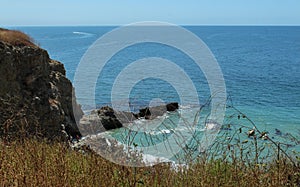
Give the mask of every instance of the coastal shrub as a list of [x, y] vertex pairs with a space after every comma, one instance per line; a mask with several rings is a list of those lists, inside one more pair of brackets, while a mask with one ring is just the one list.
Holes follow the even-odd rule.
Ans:
[[31, 37], [24, 33], [20, 31], [15, 30], [11, 30], [0, 28], [0, 41], [2, 41], [10, 44], [16, 46], [27, 46], [36, 47], [36, 45], [34, 41]]

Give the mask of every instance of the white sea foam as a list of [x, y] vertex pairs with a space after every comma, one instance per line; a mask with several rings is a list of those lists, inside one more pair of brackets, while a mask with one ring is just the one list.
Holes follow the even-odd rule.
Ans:
[[142, 154], [143, 162], [147, 164], [148, 165], [152, 165], [163, 162], [175, 162], [173, 161], [172, 161], [166, 158], [162, 157], [160, 157], [148, 154]]
[[183, 169], [188, 169], [188, 165], [186, 164], [180, 164], [167, 158], [155, 156], [148, 154], [142, 154], [143, 162], [147, 164], [148, 165], [154, 165], [160, 163], [170, 163], [171, 169], [177, 172], [181, 172], [185, 170]]
[[155, 131], [150, 131], [149, 134], [152, 135], [157, 135], [166, 134], [170, 134], [170, 133], [175, 131], [171, 129], [169, 129], [171, 130], [167, 129], [161, 129], [163, 130]]
[[111, 146], [111, 143], [110, 142], [107, 138], [105, 139], [108, 146]]
[[181, 105], [180, 104], [179, 109], [190, 109], [191, 107], [192, 106], [188, 105], [183, 106], [185, 105]]
[[212, 122], [207, 122], [205, 125], [205, 130], [218, 130], [216, 129], [220, 128], [220, 124]]

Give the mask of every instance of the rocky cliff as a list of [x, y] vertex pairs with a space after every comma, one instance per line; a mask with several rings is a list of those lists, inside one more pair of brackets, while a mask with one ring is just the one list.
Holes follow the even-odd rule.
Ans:
[[83, 114], [78, 104], [73, 100], [74, 96], [72, 90], [74, 89], [70, 81], [66, 78], [63, 64], [57, 61], [50, 59], [47, 52], [39, 47], [32, 45], [16, 45], [0, 39], [0, 137], [11, 138], [23, 136], [36, 136], [45, 137], [51, 139], [65, 139], [66, 133], [71, 136], [81, 136], [77, 127], [76, 122], [73, 111], [73, 105], [78, 118]]

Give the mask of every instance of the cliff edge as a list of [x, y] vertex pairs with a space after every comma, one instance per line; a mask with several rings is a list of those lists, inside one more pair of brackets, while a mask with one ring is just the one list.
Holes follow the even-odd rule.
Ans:
[[[1, 32], [6, 32], [5, 36], [9, 35], [9, 31], [1, 28], [0, 33], [0, 137], [11, 138], [27, 136], [26, 137], [36, 136], [51, 139], [62, 139], [81, 136], [77, 126], [75, 116], [79, 118], [83, 115], [81, 108], [76, 102], [71, 82], [66, 78], [65, 71], [63, 64], [50, 58], [46, 50], [42, 49], [26, 39], [25, 43], [18, 39], [18, 36], [13, 36], [13, 40], [1, 39]], [[74, 116], [73, 106], [76, 114]], [[13, 35], [17, 33], [10, 33]]]

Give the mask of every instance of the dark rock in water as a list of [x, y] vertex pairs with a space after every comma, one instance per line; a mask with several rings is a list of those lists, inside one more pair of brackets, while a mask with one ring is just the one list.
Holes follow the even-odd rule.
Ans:
[[176, 110], [180, 107], [179, 106], [177, 102], [172, 102], [174, 103], [169, 103], [166, 105], [162, 105], [158, 106], [150, 107], [143, 108], [138, 111], [140, 112], [134, 115], [138, 118], [144, 117], [146, 119], [152, 119], [158, 116], [161, 116], [168, 111], [171, 112]]
[[150, 119], [151, 114], [150, 109], [151, 108], [148, 107], [140, 109], [138, 114], [136, 114], [134, 115], [138, 118], [144, 117], [146, 119]]
[[174, 111], [178, 109], [179, 108], [179, 104], [176, 102], [172, 102], [174, 103], [169, 103], [166, 105], [167, 111]]
[[119, 128], [123, 126], [122, 124], [117, 118], [114, 111], [111, 107], [106, 106], [101, 108], [97, 111], [97, 112], [100, 119], [101, 123], [106, 130], [109, 130]]
[[[63, 64], [57, 61], [50, 59], [48, 53], [44, 50], [36, 46], [16, 46], [0, 41], [0, 131], [0, 137], [12, 139], [16, 137], [35, 136], [45, 137], [51, 139], [65, 139], [66, 133], [72, 137], [81, 136], [76, 124], [83, 114], [81, 108], [76, 102], [72, 84], [65, 76], [65, 70]], [[75, 112], [73, 112], [73, 106]]]
[[275, 134], [281, 136], [282, 136], [282, 133], [279, 129], [275, 128]]
[[221, 130], [231, 131], [232, 130], [231, 125], [232, 124], [225, 124], [227, 125], [222, 125], [221, 128]]
[[139, 110], [139, 113], [134, 113], [122, 111], [116, 111], [112, 108], [108, 106], [103, 107], [97, 110], [92, 111], [91, 114], [85, 116], [80, 120], [80, 124], [79, 127], [81, 132], [83, 136], [87, 135], [96, 134], [104, 131], [118, 128], [123, 127], [123, 124], [132, 122], [133, 121], [139, 118], [152, 119], [153, 119], [158, 116], [162, 116], [165, 112], [170, 111], [174, 111], [179, 108], [178, 107], [178, 103], [168, 103], [170, 104], [160, 106], [150, 107], [143, 108]]

